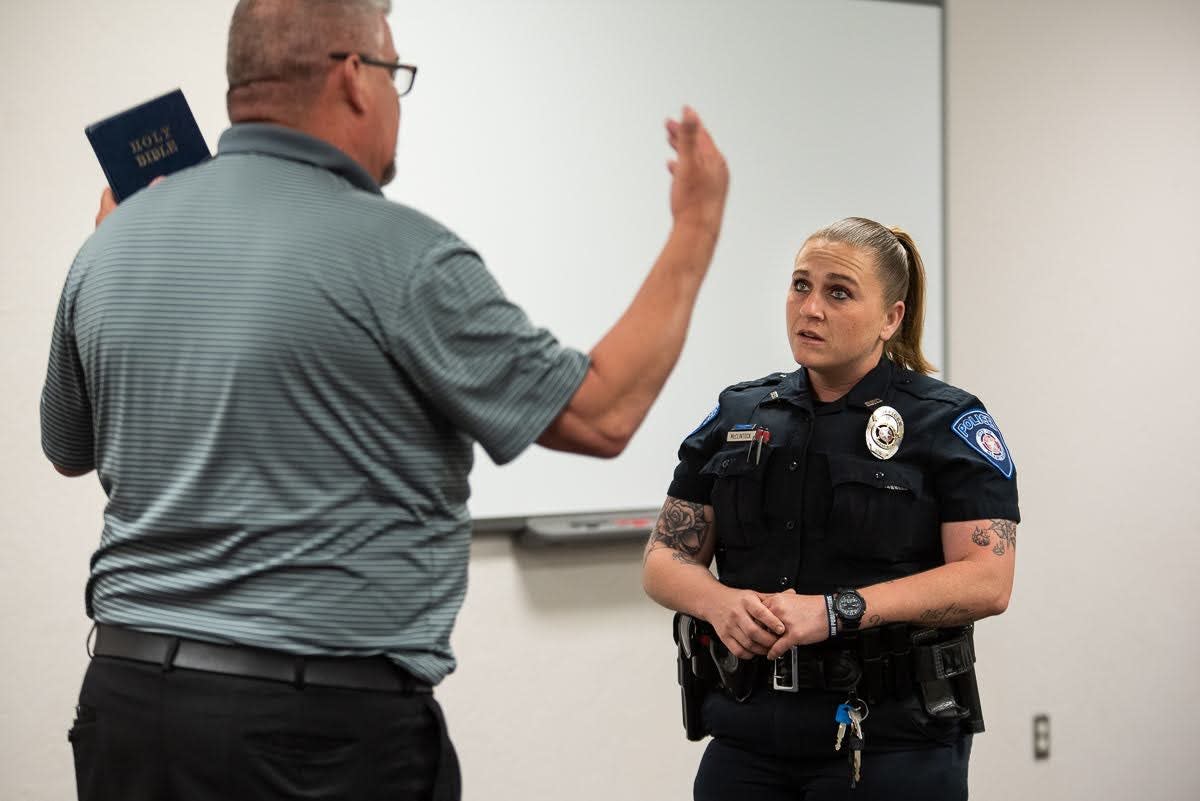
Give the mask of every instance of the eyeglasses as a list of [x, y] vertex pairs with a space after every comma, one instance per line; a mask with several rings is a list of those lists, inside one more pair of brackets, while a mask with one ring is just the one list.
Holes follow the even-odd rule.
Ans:
[[389, 70], [392, 79], [395, 84], [399, 96], [404, 96], [410, 92], [414, 84], [417, 71], [417, 66], [394, 62], [382, 61], [361, 53], [336, 52], [329, 54], [331, 59], [338, 60], [344, 60], [349, 58], [353, 55], [357, 55], [364, 64], [383, 68]]

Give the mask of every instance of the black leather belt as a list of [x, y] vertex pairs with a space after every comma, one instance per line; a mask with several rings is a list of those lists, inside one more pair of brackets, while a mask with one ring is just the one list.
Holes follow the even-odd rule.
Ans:
[[97, 623], [93, 656], [119, 658], [160, 665], [164, 671], [175, 669], [193, 670], [289, 683], [301, 688], [307, 685], [410, 694], [432, 694], [432, 685], [408, 673], [385, 657], [305, 657], [271, 650], [241, 646], [219, 645]]

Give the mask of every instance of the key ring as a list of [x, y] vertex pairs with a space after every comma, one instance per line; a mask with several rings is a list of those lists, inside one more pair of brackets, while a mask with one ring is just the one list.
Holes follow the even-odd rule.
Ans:
[[860, 704], [861, 706], [861, 716], [859, 720], [860, 723], [864, 721], [869, 717], [870, 711], [866, 701], [856, 696], [850, 700], [850, 704], [857, 709]]

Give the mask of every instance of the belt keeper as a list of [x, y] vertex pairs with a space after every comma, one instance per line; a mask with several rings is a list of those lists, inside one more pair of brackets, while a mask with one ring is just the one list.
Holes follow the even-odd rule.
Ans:
[[863, 665], [863, 677], [868, 700], [873, 703], [882, 700], [885, 696], [885, 667], [882, 650], [882, 633], [878, 628], [860, 631], [859, 636], [860, 655]]
[[180, 639], [176, 637], [171, 637], [168, 642], [162, 659], [161, 668], [162, 672], [169, 672], [173, 669], [176, 656], [180, 646]]
[[293, 665], [293, 683], [296, 689], [303, 690], [306, 685], [305, 677], [306, 669], [306, 660], [304, 656], [300, 656], [295, 658]]
[[912, 666], [911, 645], [908, 626], [904, 624], [894, 624], [884, 628], [887, 641], [887, 648], [890, 653], [891, 677], [893, 684], [892, 691], [896, 697], [901, 697], [911, 690], [914, 682]]

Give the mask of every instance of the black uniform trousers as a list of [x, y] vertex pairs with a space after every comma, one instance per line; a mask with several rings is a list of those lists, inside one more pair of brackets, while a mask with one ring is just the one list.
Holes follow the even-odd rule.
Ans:
[[74, 752], [79, 801], [229, 801], [233, 799], [331, 801], [457, 801], [461, 793], [458, 765], [438, 704], [430, 694], [354, 690], [312, 685], [298, 687], [289, 683], [183, 669], [164, 670], [155, 664], [96, 656], [85, 674], [75, 721], [68, 735]]
[[845, 757], [810, 759], [766, 755], [746, 748], [744, 743], [723, 739], [713, 739], [705, 751], [694, 784], [695, 801], [879, 801], [967, 801], [967, 776], [972, 737], [967, 735], [951, 745], [896, 751], [872, 752], [862, 755], [861, 780], [855, 788], [850, 787], [848, 762]]

